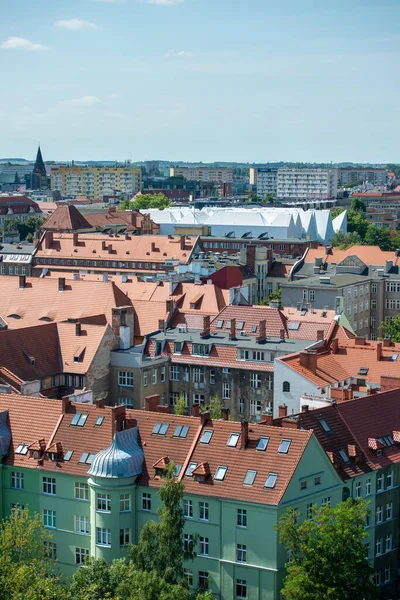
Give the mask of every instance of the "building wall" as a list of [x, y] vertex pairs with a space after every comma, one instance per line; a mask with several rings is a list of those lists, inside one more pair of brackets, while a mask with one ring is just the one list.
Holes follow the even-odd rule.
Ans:
[[64, 196], [85, 196], [93, 200], [97, 200], [101, 199], [103, 195], [111, 194], [117, 191], [131, 195], [138, 193], [141, 188], [141, 169], [134, 167], [77, 167], [54, 167], [51, 171], [51, 189], [59, 191]]
[[[298, 414], [301, 410], [300, 397], [306, 395], [312, 396], [319, 394], [319, 387], [289, 367], [283, 361], [275, 360], [274, 365], [274, 390], [273, 413], [274, 418], [279, 417], [279, 405], [287, 405], [287, 415]], [[286, 381], [290, 383], [290, 392], [283, 392], [283, 383]]]
[[277, 188], [277, 197], [283, 199], [303, 199], [324, 199], [335, 198], [337, 195], [337, 178], [338, 176], [337, 169], [309, 168], [302, 169], [290, 168], [278, 169]]

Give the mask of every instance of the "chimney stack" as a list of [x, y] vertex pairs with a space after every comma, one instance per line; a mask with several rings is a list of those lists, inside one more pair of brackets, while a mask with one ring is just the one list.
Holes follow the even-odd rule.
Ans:
[[258, 343], [263, 342], [266, 340], [266, 320], [264, 319], [259, 322], [259, 330], [256, 340]]
[[253, 273], [255, 273], [255, 264], [256, 246], [253, 244], [248, 244], [246, 248], [246, 265], [250, 268]]
[[59, 277], [58, 280], [58, 290], [59, 292], [63, 292], [65, 289], [65, 278], [63, 277]]
[[210, 419], [210, 411], [205, 411], [201, 413], [200, 414], [200, 421], [202, 425], [206, 424]]
[[386, 348], [391, 346], [391, 339], [386, 337], [383, 340], [383, 347]]
[[191, 415], [194, 417], [199, 417], [200, 412], [200, 408], [198, 404], [193, 404], [191, 408]]
[[154, 252], [156, 251], [156, 246], [155, 242], [151, 242], [151, 251]]
[[278, 418], [283, 418], [287, 416], [287, 412], [288, 408], [286, 404], [281, 404], [283, 405], [279, 405], [278, 410]]
[[330, 349], [331, 347], [331, 353], [333, 354], [337, 354], [339, 346], [339, 340], [336, 338], [334, 338], [331, 343]]
[[46, 231], [45, 236], [44, 243], [45, 241], [45, 249], [50, 249], [52, 245], [53, 241], [53, 232], [49, 231]]
[[136, 211], [132, 211], [131, 214], [131, 225], [136, 228], [137, 226], [137, 213]]
[[109, 244], [108, 247], [108, 254], [112, 254], [113, 250], [112, 248], [112, 244]]
[[200, 335], [201, 335], [202, 338], [206, 338], [210, 336], [210, 317], [209, 315], [205, 315], [204, 317], [203, 315], [203, 328]]
[[285, 331], [284, 329], [280, 329], [280, 340], [284, 342], [285, 340]]
[[229, 419], [229, 408], [223, 407], [221, 410], [221, 418], [226, 421], [230, 420]]
[[24, 289], [26, 284], [26, 276], [24, 275], [20, 275], [19, 278], [19, 289]]
[[68, 413], [68, 410], [70, 406], [70, 401], [69, 396], [65, 396], [63, 397], [62, 398], [62, 414], [64, 414]]
[[324, 331], [322, 330], [317, 330], [317, 341], [323, 341], [324, 339]]
[[160, 403], [161, 398], [159, 394], [153, 394], [155, 395], [146, 396], [145, 399], [145, 411], [156, 412], [157, 412], [157, 407]]
[[180, 248], [181, 250], [185, 250], [186, 246], [186, 237], [185, 235], [181, 235], [180, 238]]
[[160, 331], [164, 331], [165, 320], [161, 319], [159, 319], [158, 322], [158, 328]]
[[376, 359], [379, 362], [381, 360], [382, 354], [382, 342], [377, 342], [376, 349], [377, 352]]
[[247, 447], [248, 443], [248, 431], [249, 425], [247, 420], [243, 420], [241, 423], [241, 449], [245, 449]]
[[102, 252], [103, 251], [107, 250], [106, 249], [106, 244], [105, 240], [102, 240], [101, 245]]
[[80, 336], [81, 334], [81, 324], [82, 323], [79, 322], [75, 323], [75, 334], [76, 336]]
[[236, 338], [236, 320], [237, 319], [233, 318], [231, 320], [231, 325], [230, 329], [229, 338], [231, 340], [235, 340]]
[[73, 232], [72, 237], [72, 244], [75, 248], [78, 244], [78, 234], [77, 232]]
[[317, 361], [318, 357], [316, 353], [309, 352], [304, 350], [300, 352], [299, 357], [300, 355], [300, 366], [311, 371], [311, 372], [315, 374], [317, 369]]

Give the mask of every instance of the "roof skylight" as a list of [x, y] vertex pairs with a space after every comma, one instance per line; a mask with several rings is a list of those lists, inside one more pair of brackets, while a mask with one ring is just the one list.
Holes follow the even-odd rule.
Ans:
[[28, 451], [28, 445], [24, 443], [20, 443], [17, 447], [15, 451], [16, 454], [26, 455]]
[[186, 476], [191, 477], [193, 476], [193, 470], [196, 468], [197, 464], [196, 462], [191, 462], [188, 467], [186, 471]]
[[72, 450], [67, 450], [64, 454], [64, 461], [69, 461], [71, 459], [73, 452]]
[[152, 433], [155, 434], [161, 435], [165, 435], [168, 429], [169, 425], [164, 423], [156, 423], [153, 429]]
[[104, 416], [99, 416], [96, 421], [96, 422], [95, 426], [100, 427], [102, 424], [104, 420]]
[[237, 443], [239, 439], [240, 435], [239, 433], [231, 433], [231, 434], [228, 440], [227, 445], [229, 447], [236, 447]]
[[186, 438], [189, 428], [188, 426], [184, 426], [178, 425], [175, 430], [173, 437], [177, 437]]
[[269, 488], [274, 488], [277, 480], [277, 477], [278, 475], [274, 473], [269, 473], [266, 481], [264, 487]]
[[215, 474], [214, 479], [218, 481], [223, 481], [225, 477], [228, 467], [224, 466], [219, 466]]
[[223, 326], [224, 320], [221, 320], [221, 319], [217, 321], [216, 328], [221, 329]]
[[327, 420], [321, 419], [319, 420], [320, 424], [325, 432], [330, 432], [331, 430], [331, 429], [326, 421]]
[[362, 375], [366, 375], [368, 374], [369, 368], [365, 367], [361, 367], [359, 370], [359, 374]]
[[290, 446], [291, 444], [291, 439], [282, 439], [280, 445], [278, 449], [278, 453], [283, 453], [287, 454]]
[[269, 437], [260, 437], [257, 444], [256, 449], [257, 450], [261, 451], [265, 451], [268, 445]]
[[342, 449], [341, 448], [338, 452], [343, 461], [346, 463], [350, 462], [349, 457], [346, 451]]
[[200, 443], [205, 444], [209, 444], [213, 434], [213, 430], [205, 430], [200, 440]]
[[243, 481], [243, 485], [253, 485], [257, 472], [256, 470], [248, 470], [245, 476]]

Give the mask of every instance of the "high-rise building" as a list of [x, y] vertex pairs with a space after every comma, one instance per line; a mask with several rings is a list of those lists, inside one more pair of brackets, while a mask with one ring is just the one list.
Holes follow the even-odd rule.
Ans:
[[255, 182], [256, 188], [257, 197], [261, 199], [265, 198], [265, 196], [269, 194], [276, 197], [277, 191], [277, 173], [279, 171], [275, 168], [265, 167], [261, 167], [263, 168], [254, 169], [253, 177]]
[[277, 185], [277, 199], [296, 199], [319, 200], [334, 198], [337, 196], [338, 169], [332, 168], [278, 168]]
[[136, 167], [127, 166], [127, 167], [72, 166], [68, 167], [53, 167], [51, 170], [51, 188], [58, 191], [64, 196], [72, 197], [85, 196], [92, 200], [101, 200], [104, 196], [118, 192], [125, 194], [129, 196], [136, 194], [141, 188], [141, 170]]
[[388, 181], [388, 174], [385, 169], [371, 168], [359, 168], [355, 169], [347, 168], [339, 169], [338, 177], [340, 185], [345, 185], [354, 183], [365, 183], [367, 182], [376, 185], [386, 185]]
[[36, 160], [31, 176], [31, 185], [32, 189], [37, 190], [44, 189], [48, 188], [47, 175], [45, 165], [42, 156], [40, 147], [39, 145], [37, 152]]
[[192, 166], [190, 167], [170, 167], [170, 177], [183, 177], [188, 180], [193, 181], [207, 182], [224, 183], [232, 183], [233, 179], [233, 169], [224, 167], [196, 167]]

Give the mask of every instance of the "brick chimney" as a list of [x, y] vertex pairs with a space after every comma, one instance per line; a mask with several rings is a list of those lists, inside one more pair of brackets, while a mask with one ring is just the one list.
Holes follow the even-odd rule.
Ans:
[[289, 418], [283, 418], [281, 422], [281, 426], [284, 428], [289, 429], [300, 429], [300, 422], [298, 419], [296, 420]]
[[126, 409], [125, 405], [120, 405], [112, 407], [111, 412], [112, 410], [112, 422], [115, 427], [117, 432], [121, 431], [123, 428], [123, 424], [126, 418]]
[[287, 416], [287, 414], [288, 408], [286, 404], [281, 404], [283, 405], [279, 405], [278, 410], [278, 418], [283, 418]]
[[200, 413], [200, 421], [202, 425], [206, 424], [210, 419], [210, 411], [205, 411]]
[[206, 338], [210, 336], [210, 317], [209, 315], [205, 315], [204, 317], [203, 315], [203, 328], [200, 335], [201, 335], [202, 338]]
[[317, 341], [323, 341], [324, 339], [324, 331], [322, 330], [317, 330]]
[[230, 409], [225, 407], [224, 407], [222, 408], [221, 409], [221, 418], [226, 421], [230, 420], [229, 419], [229, 415]]
[[155, 252], [156, 250], [156, 246], [155, 242], [151, 242], [151, 252]]
[[68, 413], [68, 409], [70, 408], [71, 403], [69, 397], [70, 396], [66, 396], [62, 397], [62, 403], [61, 408], [62, 414], [64, 414]]
[[383, 347], [386, 348], [391, 346], [391, 339], [389, 338], [384, 338], [383, 341]]
[[132, 211], [131, 214], [131, 225], [135, 227], [137, 227], [137, 216], [138, 216], [136, 211]]
[[105, 251], [106, 249], [106, 242], [107, 241], [103, 240], [102, 239], [101, 246], [102, 251]]
[[317, 365], [317, 361], [318, 357], [316, 353], [309, 352], [304, 350], [299, 353], [300, 361], [300, 366], [311, 371], [311, 372], [315, 374], [316, 373]]
[[255, 266], [256, 246], [253, 244], [248, 244], [246, 248], [246, 265], [250, 268], [253, 273], [255, 273]]
[[231, 320], [231, 325], [230, 329], [229, 338], [231, 340], [235, 340], [236, 338], [236, 320], [237, 319], [233, 318]]
[[248, 441], [249, 425], [247, 420], [243, 420], [242, 422], [241, 420], [241, 443], [240, 445], [241, 449], [245, 449], [248, 445]]
[[355, 339], [355, 345], [365, 345], [366, 339], [365, 337], [361, 336], [357, 336]]
[[75, 324], [75, 335], [77, 336], [81, 336], [81, 324], [82, 323], [78, 322], [76, 323]]
[[380, 382], [381, 392], [383, 392], [395, 389], [400, 388], [400, 377], [393, 376], [389, 375], [381, 375]]
[[309, 405], [307, 404], [303, 404], [301, 407], [301, 411], [304, 412], [309, 412]]
[[78, 244], [78, 234], [77, 232], [73, 232], [72, 237], [72, 244], [75, 248]]
[[284, 342], [285, 340], [285, 331], [284, 329], [280, 329], [280, 340]]
[[333, 354], [337, 354], [339, 346], [339, 340], [336, 338], [334, 338], [331, 343], [330, 347], [332, 355]]
[[377, 342], [376, 347], [376, 360], [379, 361], [381, 360], [382, 354], [382, 342]]
[[162, 331], [164, 330], [165, 320], [163, 319], [159, 319], [158, 322], [158, 329]]
[[153, 394], [155, 395], [146, 396], [145, 399], [145, 411], [156, 412], [157, 412], [157, 407], [160, 403], [161, 398], [159, 394]]
[[193, 404], [191, 408], [191, 415], [194, 417], [199, 417], [200, 412], [200, 408], [198, 404]]
[[19, 278], [19, 289], [24, 289], [26, 284], [26, 276], [24, 275], [20, 275]]
[[112, 244], [109, 244], [107, 250], [108, 250], [108, 254], [112, 254], [113, 251]]
[[186, 246], [186, 237], [185, 235], [181, 235], [180, 238], [180, 248], [181, 250], [185, 250]]
[[63, 292], [65, 289], [65, 278], [63, 277], [59, 277], [58, 280], [58, 290], [59, 292]]
[[53, 241], [53, 232], [49, 231], [46, 231], [45, 236], [44, 243], [45, 241], [45, 249], [50, 249], [52, 245]]
[[260, 423], [271, 426], [273, 426], [273, 416], [268, 414], [262, 414]]
[[259, 330], [256, 340], [258, 343], [263, 342], [266, 340], [266, 320], [264, 319], [259, 322]]

